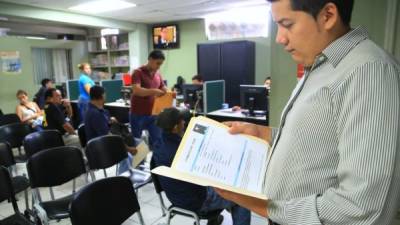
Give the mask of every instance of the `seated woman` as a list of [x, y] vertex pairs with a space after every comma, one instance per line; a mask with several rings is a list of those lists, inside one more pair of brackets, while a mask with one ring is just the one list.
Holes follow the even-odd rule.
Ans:
[[22, 122], [30, 125], [36, 130], [42, 130], [43, 114], [39, 107], [35, 102], [29, 101], [28, 95], [26, 91], [22, 90], [18, 90], [16, 96], [19, 101], [19, 105], [17, 105], [16, 109], [16, 113], [19, 117], [21, 121]]

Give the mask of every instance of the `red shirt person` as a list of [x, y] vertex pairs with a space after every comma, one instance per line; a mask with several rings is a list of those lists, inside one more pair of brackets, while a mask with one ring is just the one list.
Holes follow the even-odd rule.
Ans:
[[133, 92], [131, 100], [130, 122], [131, 124], [133, 136], [136, 138], [140, 138], [143, 130], [147, 130], [149, 134], [150, 149], [155, 149], [155, 145], [161, 142], [161, 130], [155, 125], [156, 116], [151, 115], [155, 97], [161, 96], [165, 94], [167, 90], [159, 70], [165, 59], [164, 54], [158, 50], [154, 50], [149, 55], [147, 64], [135, 70], [132, 75], [132, 86]]

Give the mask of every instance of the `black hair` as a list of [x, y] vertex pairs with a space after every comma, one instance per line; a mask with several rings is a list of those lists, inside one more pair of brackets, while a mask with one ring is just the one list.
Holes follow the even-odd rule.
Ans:
[[163, 52], [159, 50], [154, 50], [149, 54], [148, 59], [163, 60], [165, 60], [165, 56]]
[[266, 76], [265, 82], [267, 80], [271, 80], [271, 77], [269, 75], [267, 78]]
[[201, 82], [203, 81], [203, 77], [200, 75], [196, 75], [192, 77], [192, 80], [197, 80]]
[[46, 90], [44, 95], [45, 99], [46, 101], [47, 99], [52, 97], [54, 92], [58, 90], [55, 88], [50, 88]]
[[[327, 3], [331, 3], [335, 4], [337, 8], [342, 21], [344, 25], [349, 26], [350, 26], [351, 18], [352, 13], [354, 4], [354, 0], [290, 0], [291, 6], [291, 8], [295, 11], [303, 11], [311, 15], [316, 19], [318, 15], [323, 8]], [[266, 0], [269, 2], [276, 2], [280, 0], [278, 0]]]
[[179, 85], [183, 85], [185, 82], [185, 80], [182, 76], [178, 76], [177, 79], [177, 83], [175, 84]]
[[96, 85], [90, 88], [90, 99], [93, 100], [98, 100], [102, 98], [104, 93], [105, 93], [105, 91], [103, 87]]
[[48, 83], [52, 81], [53, 80], [51, 80], [47, 78], [43, 79], [42, 78], [41, 84], [44, 88]]

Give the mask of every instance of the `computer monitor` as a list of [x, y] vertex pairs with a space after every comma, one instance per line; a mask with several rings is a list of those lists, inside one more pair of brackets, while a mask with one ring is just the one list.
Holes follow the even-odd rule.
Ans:
[[115, 102], [117, 100], [121, 98], [121, 89], [123, 86], [123, 81], [121, 80], [102, 80], [100, 83], [101, 86], [105, 89], [106, 97], [106, 101], [107, 103], [111, 102]]
[[203, 85], [183, 84], [182, 87], [182, 91], [184, 98], [184, 102], [190, 109], [194, 109], [198, 112], [200, 112], [204, 109], [202, 109], [203, 105], [203, 97], [202, 99], [203, 93], [202, 94], [203, 89]]
[[268, 108], [268, 103], [267, 90], [264, 86], [260, 85], [240, 85], [240, 99], [241, 107], [248, 110], [248, 112], [244, 111], [244, 113], [249, 115], [252, 116], [263, 116], [267, 114]]
[[130, 105], [130, 102], [129, 102], [131, 98], [132, 94], [132, 88], [129, 86], [123, 86], [121, 89], [121, 94], [122, 98], [124, 101], [125, 105]]

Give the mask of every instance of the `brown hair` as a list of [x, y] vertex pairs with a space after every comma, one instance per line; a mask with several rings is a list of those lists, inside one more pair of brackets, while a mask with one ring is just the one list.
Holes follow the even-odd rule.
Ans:
[[26, 95], [27, 96], [28, 95], [26, 91], [22, 90], [18, 90], [16, 94], [16, 98], [17, 97], [20, 95]]
[[82, 63], [77, 65], [78, 69], [80, 69], [82, 71], [83, 70], [85, 66], [90, 66], [90, 64], [85, 62], [86, 63]]

